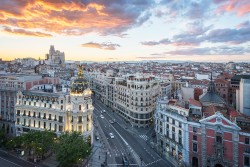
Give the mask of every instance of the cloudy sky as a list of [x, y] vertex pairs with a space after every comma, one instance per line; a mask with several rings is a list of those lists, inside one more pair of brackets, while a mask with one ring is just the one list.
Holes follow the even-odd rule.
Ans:
[[7, 60], [18, 58], [31, 57], [44, 59], [45, 55], [48, 51], [50, 45], [54, 45], [57, 50], [64, 51], [67, 60], [103, 61], [144, 60], [181, 60], [204, 61], [250, 61], [250, 0], [0, 0], [0, 58]]

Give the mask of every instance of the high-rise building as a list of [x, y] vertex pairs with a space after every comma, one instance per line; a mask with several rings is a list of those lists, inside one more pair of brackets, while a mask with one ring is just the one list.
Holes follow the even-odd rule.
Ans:
[[250, 116], [250, 79], [241, 79], [240, 83], [239, 90], [236, 91], [236, 106], [238, 111], [239, 111], [243, 114], [247, 116]]

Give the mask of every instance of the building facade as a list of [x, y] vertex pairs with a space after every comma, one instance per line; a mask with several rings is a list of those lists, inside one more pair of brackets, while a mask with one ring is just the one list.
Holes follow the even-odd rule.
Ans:
[[54, 46], [52, 45], [51, 44], [50, 49], [48, 54], [46, 54], [46, 56], [45, 60], [46, 64], [51, 65], [60, 65], [64, 66], [65, 62], [65, 56], [64, 52], [60, 52], [59, 50], [55, 50]]
[[236, 91], [236, 109], [242, 113], [243, 114], [247, 116], [250, 116], [250, 79], [241, 79], [240, 83], [239, 90]]
[[92, 141], [93, 139], [92, 114], [93, 110], [91, 95], [91, 90], [88, 88], [87, 83], [83, 78], [82, 71], [83, 70], [79, 69], [78, 76], [72, 84], [70, 93], [64, 92], [57, 92], [53, 90], [49, 91], [45, 91], [45, 89], [34, 90], [24, 91], [20, 91], [17, 93], [16, 114], [16, 118], [15, 122], [16, 126], [16, 134], [20, 135], [31, 130], [47, 130], [55, 132], [58, 136], [62, 133], [68, 131], [76, 131], [80, 132], [83, 136], [85, 138], [91, 137]]
[[189, 113], [189, 109], [186, 109], [177, 105], [168, 105], [168, 100], [164, 99], [160, 99], [157, 104], [157, 109], [155, 115], [155, 128], [157, 140], [157, 151], [167, 159], [171, 159], [171, 161], [175, 163], [176, 167], [177, 166], [187, 165], [189, 163], [188, 142], [189, 135], [188, 130], [187, 118]]
[[122, 78], [115, 78], [115, 95], [114, 99], [115, 103], [114, 108], [116, 112], [129, 122], [132, 126], [141, 127], [145, 127], [149, 125], [153, 118], [154, 113], [156, 108], [156, 102], [157, 98], [161, 93], [161, 89], [159, 83], [153, 76], [139, 75], [128, 75]]
[[112, 72], [108, 70], [106, 73], [94, 72], [86, 72], [86, 77], [89, 83], [90, 83], [90, 87], [93, 91], [95, 97], [99, 99], [107, 106], [111, 108], [134, 126], [140, 127], [144, 127], [148, 126], [151, 122], [155, 111], [156, 105], [155, 105], [157, 97], [161, 94], [161, 87], [158, 80], [155, 79], [154, 76], [148, 75], [138, 74], [134, 75], [130, 74], [119, 76], [113, 76]]
[[48, 83], [55, 83], [55, 84], [59, 82], [59, 78], [42, 78], [41, 76], [37, 75], [32, 75], [14, 74], [8, 75], [10, 74], [6, 75], [2, 75], [0, 78], [0, 127], [5, 131], [7, 135], [14, 136], [16, 131], [15, 128], [15, 105], [17, 101], [17, 97], [16, 95], [18, 91], [27, 90], [31, 89], [34, 86], [39, 84]]

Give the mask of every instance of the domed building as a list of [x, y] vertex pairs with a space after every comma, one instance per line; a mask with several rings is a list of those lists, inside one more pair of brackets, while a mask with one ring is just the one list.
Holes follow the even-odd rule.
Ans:
[[91, 139], [91, 144], [93, 141], [92, 114], [94, 107], [92, 106], [91, 91], [88, 87], [88, 84], [83, 77], [82, 66], [79, 66], [77, 78], [73, 81], [70, 92], [63, 92], [60, 90], [56, 90], [56, 86], [49, 84], [37, 85], [27, 91], [20, 91], [17, 93], [16, 116], [16, 120], [15, 125], [17, 130], [16, 131], [17, 136], [18, 136], [31, 130], [46, 130], [53, 131], [56, 135], [60, 136], [63, 132], [67, 132], [76, 131], [82, 134], [83, 138], [87, 139]]
[[72, 127], [71, 129], [75, 131], [79, 131], [77, 130], [83, 128], [83, 137], [87, 137], [91, 136], [91, 140], [93, 140], [92, 118], [92, 113], [94, 108], [92, 105], [92, 101], [91, 96], [92, 92], [89, 88], [88, 86], [88, 82], [84, 79], [83, 74], [82, 66], [79, 66], [78, 70], [78, 74], [77, 77], [72, 84], [70, 94], [71, 104], [71, 108], [72, 112], [70, 112], [71, 116]]
[[226, 103], [224, 99], [220, 96], [218, 92], [216, 91], [215, 84], [212, 80], [212, 75], [211, 73], [211, 78], [208, 86], [207, 93], [203, 95], [200, 99], [200, 101], [202, 104], [202, 106], [207, 106], [211, 105], [218, 106], [224, 107], [222, 106], [226, 105]]

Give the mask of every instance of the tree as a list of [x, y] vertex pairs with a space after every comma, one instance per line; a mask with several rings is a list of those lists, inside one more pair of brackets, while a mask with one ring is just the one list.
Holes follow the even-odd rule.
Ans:
[[90, 145], [89, 145], [87, 140], [83, 140], [83, 137], [77, 132], [74, 132], [70, 133], [66, 133], [60, 136], [55, 146], [56, 158], [59, 163], [60, 166], [65, 167], [69, 167], [80, 162], [81, 160], [85, 158], [90, 154], [91, 150]]
[[35, 154], [42, 156], [43, 158], [45, 154], [46, 153], [51, 150], [52, 150], [54, 141], [55, 135], [53, 132], [45, 131], [29, 131], [29, 132], [23, 135], [23, 143], [24, 147], [29, 153], [29, 155], [33, 154], [33, 159]]
[[0, 144], [1, 146], [4, 141], [5, 139], [5, 133], [3, 129], [1, 130], [0, 131]]

